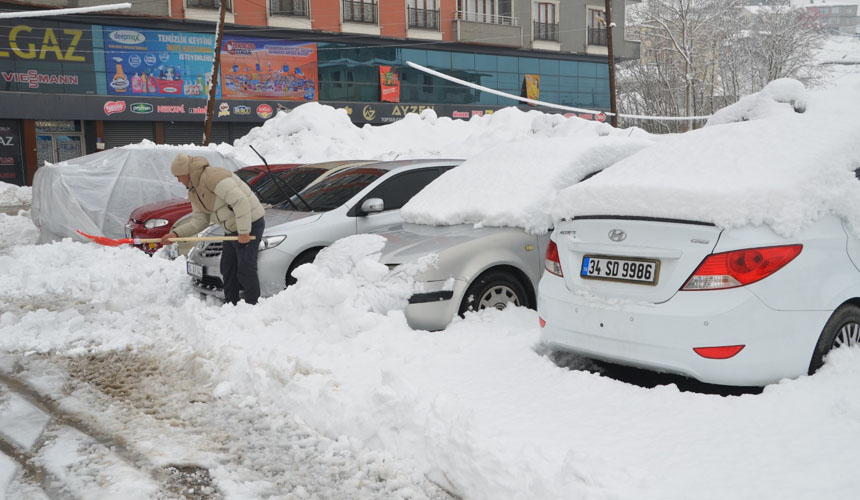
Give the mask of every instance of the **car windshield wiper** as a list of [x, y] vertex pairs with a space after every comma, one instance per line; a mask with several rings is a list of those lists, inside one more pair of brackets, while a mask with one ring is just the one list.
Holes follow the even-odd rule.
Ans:
[[288, 203], [292, 204], [298, 211], [301, 211], [297, 205], [292, 201], [291, 197], [286, 194], [278, 183], [279, 182], [286, 186], [293, 194], [307, 206], [309, 211], [313, 212], [313, 209], [291, 185], [278, 176], [276, 176], [272, 173], [266, 160], [252, 145], [248, 145], [262, 160], [275, 186], [282, 194]]

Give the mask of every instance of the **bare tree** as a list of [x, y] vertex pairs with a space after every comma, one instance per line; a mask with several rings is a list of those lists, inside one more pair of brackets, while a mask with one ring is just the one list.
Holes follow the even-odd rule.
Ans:
[[[804, 11], [783, 5], [752, 8], [745, 8], [742, 0], [647, 0], [642, 4], [629, 8], [628, 23], [641, 41], [641, 59], [620, 65], [618, 82], [619, 106], [623, 113], [662, 116], [682, 116], [707, 115], [747, 94], [758, 90], [771, 80], [790, 76], [811, 84], [815, 77], [812, 55], [821, 39], [820, 29]], [[642, 123], [643, 128], [655, 131], [679, 131], [693, 128], [694, 122], [688, 121], [665, 124]]]

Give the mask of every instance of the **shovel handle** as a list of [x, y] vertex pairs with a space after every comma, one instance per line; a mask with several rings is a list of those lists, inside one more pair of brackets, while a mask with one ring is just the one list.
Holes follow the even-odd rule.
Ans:
[[[238, 240], [238, 236], [196, 236], [194, 237], [183, 237], [169, 238], [169, 242], [190, 242], [213, 241], [233, 241]], [[161, 242], [161, 238], [134, 238], [133, 240], [134, 244], [149, 243], [157, 243]], [[249, 239], [256, 240], [255, 236], [251, 235]]]

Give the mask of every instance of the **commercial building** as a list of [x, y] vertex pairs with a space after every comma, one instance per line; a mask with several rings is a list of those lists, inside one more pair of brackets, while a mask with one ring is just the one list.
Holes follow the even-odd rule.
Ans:
[[[233, 141], [274, 114], [312, 100], [346, 110], [355, 124], [384, 124], [430, 107], [439, 115], [464, 119], [519, 102], [453, 83], [407, 66], [407, 60], [464, 80], [512, 94], [593, 110], [610, 109], [604, 1], [548, 0], [227, 0], [213, 119], [212, 141]], [[168, 144], [201, 143], [214, 56], [215, 34], [221, 0], [152, 0], [134, 3], [127, 11], [0, 20], [0, 181], [29, 185], [38, 166], [145, 139]], [[638, 57], [639, 45], [624, 39], [624, 0], [612, 1], [613, 53], [620, 59]], [[0, 3], [0, 12], [103, 4], [100, 0], [42, 0], [38, 2]]]

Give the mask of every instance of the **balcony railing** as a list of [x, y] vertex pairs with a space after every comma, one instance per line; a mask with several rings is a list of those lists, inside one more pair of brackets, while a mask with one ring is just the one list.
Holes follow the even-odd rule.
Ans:
[[272, 15], [278, 15], [298, 17], [309, 17], [308, 0], [270, 0], [270, 11]]
[[440, 30], [440, 11], [408, 7], [408, 27], [413, 28], [433, 30]]
[[559, 25], [556, 23], [546, 23], [534, 21], [534, 39], [536, 40], [559, 41]]
[[377, 11], [378, 7], [376, 3], [362, 2], [358, 1], [344, 0], [343, 3], [343, 22], [350, 22], [377, 24], [378, 15]]
[[600, 28], [588, 27], [587, 36], [587, 44], [590, 45], [603, 46], [607, 46], [607, 34], [605, 28]]
[[504, 25], [513, 26], [518, 26], [518, 18], [514, 17], [480, 13], [463, 11], [457, 11], [456, 14], [458, 20], [473, 22]]
[[[210, 9], [219, 10], [221, 5], [222, 0], [186, 0], [186, 6], [189, 8]], [[228, 11], [232, 11], [232, 0], [224, 0], [226, 9]]]

